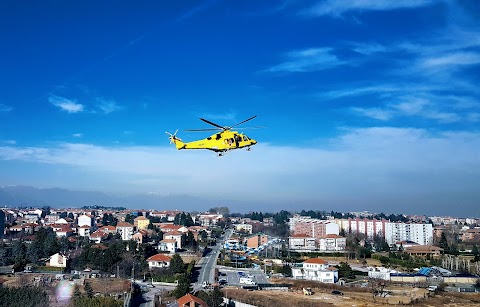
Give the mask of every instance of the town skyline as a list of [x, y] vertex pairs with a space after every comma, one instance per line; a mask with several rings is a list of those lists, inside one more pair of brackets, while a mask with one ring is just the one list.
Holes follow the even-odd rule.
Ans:
[[[143, 194], [136, 194], [119, 196], [98, 191], [85, 191], [50, 188], [43, 189], [27, 186], [0, 186], [0, 208], [22, 208], [33, 207], [37, 208], [48, 207], [59, 209], [80, 209], [86, 207], [125, 208], [125, 210], [142, 210], [146, 211], [165, 210], [179, 210], [187, 212], [206, 212], [212, 208], [225, 207], [236, 213], [260, 212], [275, 213], [284, 210], [293, 213], [299, 213], [303, 211], [354, 213], [358, 216], [369, 216], [378, 214], [434, 217], [439, 216], [461, 218], [479, 218], [480, 214], [472, 212], [461, 214], [459, 210], [451, 211], [440, 211], [436, 213], [423, 212], [420, 210], [408, 212], [399, 210], [395, 211], [387, 210], [370, 210], [366, 208], [347, 208], [343, 209], [333, 206], [318, 206], [314, 204], [297, 205], [293, 207], [289, 203], [274, 209], [265, 209], [259, 203], [252, 203], [231, 201], [230, 204], [224, 200], [217, 202], [215, 200], [187, 195], [162, 195], [149, 193]], [[9, 195], [5, 192], [5, 188], [13, 188], [16, 192]], [[22, 198], [22, 193], [29, 196]], [[62, 196], [55, 200], [56, 195]], [[81, 193], [85, 193], [84, 198]]]

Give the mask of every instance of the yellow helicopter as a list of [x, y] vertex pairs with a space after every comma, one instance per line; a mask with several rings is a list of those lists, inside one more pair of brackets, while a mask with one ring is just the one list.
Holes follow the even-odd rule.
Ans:
[[220, 131], [204, 139], [185, 143], [181, 139], [176, 136], [178, 130], [173, 134], [166, 132], [169, 136], [170, 143], [174, 143], [178, 150], [187, 149], [204, 149], [211, 150], [217, 153], [218, 156], [222, 156], [233, 149], [246, 148], [248, 152], [253, 145], [257, 144], [257, 141], [250, 138], [246, 135], [232, 130], [231, 129], [251, 120], [258, 116], [254, 116], [232, 126], [222, 126], [202, 118], [199, 119], [217, 128], [201, 129], [195, 129], [183, 130], [186, 131], [192, 131], [196, 132], [203, 131]]

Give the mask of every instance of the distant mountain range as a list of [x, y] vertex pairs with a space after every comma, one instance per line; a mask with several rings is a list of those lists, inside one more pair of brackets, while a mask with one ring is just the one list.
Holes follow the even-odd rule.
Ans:
[[115, 196], [96, 191], [73, 191], [59, 188], [41, 189], [29, 186], [5, 186], [0, 188], [0, 207], [7, 206], [7, 207], [30, 206], [38, 207], [47, 206], [55, 208], [60, 208], [90, 206], [94, 205], [143, 209], [153, 209], [164, 210], [175, 209], [189, 211], [200, 211], [219, 206], [242, 207], [238, 202], [228, 204], [204, 198], [187, 195], [165, 195], [154, 193], [136, 194], [125, 196]]

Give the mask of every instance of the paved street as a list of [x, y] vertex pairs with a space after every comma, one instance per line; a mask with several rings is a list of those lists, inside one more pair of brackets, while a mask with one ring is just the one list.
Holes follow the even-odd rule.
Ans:
[[228, 229], [223, 236], [217, 240], [217, 244], [211, 247], [212, 250], [196, 264], [200, 267], [199, 274], [197, 282], [193, 284], [194, 291], [202, 289], [202, 283], [205, 282], [214, 283], [214, 273], [216, 265], [216, 261], [221, 250], [222, 250], [224, 242], [229, 239], [234, 230]]

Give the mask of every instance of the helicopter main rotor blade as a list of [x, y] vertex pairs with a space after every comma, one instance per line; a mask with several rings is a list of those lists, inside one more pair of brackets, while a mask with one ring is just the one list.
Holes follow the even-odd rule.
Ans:
[[232, 128], [240, 125], [253, 119], [257, 117], [256, 115], [252, 117], [243, 121], [232, 126], [229, 126], [227, 130], [231, 129]]
[[221, 131], [224, 129], [216, 128], [209, 128], [205, 129], [187, 129], [182, 131], [189, 132], [193, 132], [210, 131]]
[[223, 130], [225, 130], [225, 128], [219, 125], [205, 119], [201, 118], [199, 119], [209, 124], [219, 128]]

